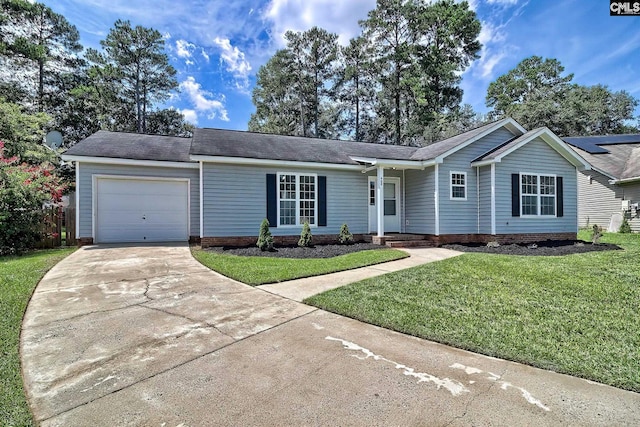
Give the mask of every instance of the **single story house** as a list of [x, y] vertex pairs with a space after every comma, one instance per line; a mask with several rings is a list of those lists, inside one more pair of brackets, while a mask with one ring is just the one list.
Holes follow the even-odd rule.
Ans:
[[192, 138], [171, 137], [99, 131], [67, 150], [61, 158], [76, 163], [77, 238], [83, 243], [178, 241], [196, 240], [205, 246], [254, 244], [263, 218], [269, 219], [275, 240], [280, 243], [296, 243], [304, 221], [310, 224], [316, 242], [334, 241], [343, 222], [359, 240], [370, 234], [373, 241], [381, 244], [402, 233], [414, 235], [433, 244], [448, 242], [531, 241], [550, 239], [575, 239], [577, 231], [577, 170], [589, 170], [589, 164], [546, 127], [527, 131], [511, 118], [505, 118], [422, 148], [284, 136], [215, 129], [196, 129]]
[[564, 139], [577, 153], [591, 164], [591, 170], [581, 171], [578, 176], [578, 223], [580, 227], [588, 227], [597, 224], [610, 231], [618, 231], [623, 216], [628, 219], [633, 231], [640, 232], [640, 134], [628, 134], [584, 137], [568, 137]]

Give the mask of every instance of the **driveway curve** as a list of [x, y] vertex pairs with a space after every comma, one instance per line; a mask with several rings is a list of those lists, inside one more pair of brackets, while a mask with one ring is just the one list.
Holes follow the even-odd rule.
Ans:
[[52, 269], [38, 285], [25, 314], [21, 339], [22, 366], [26, 392], [36, 421], [43, 426], [78, 426], [339, 425], [640, 425], [640, 395], [635, 393], [468, 352], [410, 337], [332, 314], [228, 279], [206, 268], [192, 258], [187, 245], [150, 245], [142, 246], [84, 246]]

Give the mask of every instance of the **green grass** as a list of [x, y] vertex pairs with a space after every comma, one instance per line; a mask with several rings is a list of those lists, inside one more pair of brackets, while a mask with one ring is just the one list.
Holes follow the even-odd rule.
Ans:
[[204, 265], [228, 277], [250, 285], [257, 285], [280, 282], [300, 278], [314, 276], [361, 267], [404, 258], [409, 255], [404, 252], [393, 249], [379, 249], [362, 251], [330, 258], [293, 259], [289, 258], [259, 257], [250, 257], [231, 255], [196, 249], [192, 249], [192, 253], [195, 258]]
[[25, 426], [32, 425], [32, 417], [26, 402], [21, 374], [19, 351], [19, 339], [22, 317], [34, 288], [45, 273], [58, 262], [75, 250], [73, 249], [58, 249], [39, 251], [18, 257], [0, 257], [0, 369], [0, 425], [7, 426]]
[[[387, 328], [492, 356], [503, 358], [612, 385], [617, 387], [640, 392], [640, 235], [606, 234], [600, 241], [618, 244], [625, 251], [609, 251], [554, 257], [528, 257], [469, 253], [458, 257], [373, 278], [311, 297], [304, 302], [324, 309]], [[584, 233], [579, 236], [588, 240], [588, 234]]]

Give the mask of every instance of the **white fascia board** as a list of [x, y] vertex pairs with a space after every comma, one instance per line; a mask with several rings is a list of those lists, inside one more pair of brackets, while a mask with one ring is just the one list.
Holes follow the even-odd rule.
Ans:
[[611, 181], [617, 181], [617, 178], [614, 176], [602, 170], [595, 167], [591, 166], [591, 170], [595, 171], [609, 178], [610, 178], [609, 182], [612, 183]]
[[490, 159], [491, 160], [486, 160], [473, 162], [471, 163], [471, 167], [478, 167], [487, 166], [496, 163], [500, 162], [500, 160]]
[[216, 156], [190, 155], [191, 160], [206, 163], [231, 164], [240, 165], [257, 165], [283, 167], [297, 167], [319, 169], [331, 169], [362, 170], [362, 165], [335, 164], [331, 163], [305, 162], [282, 160], [261, 159], [249, 158]]
[[619, 185], [621, 185], [630, 183], [639, 182], [640, 181], [640, 177], [632, 177], [634, 178], [617, 179], [613, 179], [609, 181], [610, 184]]
[[139, 166], [168, 167], [171, 168], [198, 169], [199, 167], [198, 163], [165, 161], [143, 160], [116, 158], [81, 156], [66, 155], [62, 154], [61, 158], [66, 161], [73, 161], [77, 162], [116, 165]]
[[412, 160], [403, 160], [381, 159], [373, 158], [353, 157], [349, 157], [353, 160], [358, 162], [370, 164], [372, 166], [366, 169], [370, 169], [373, 167], [381, 166], [388, 169], [393, 168], [404, 170], [405, 169], [423, 169], [427, 167], [433, 166], [437, 163], [442, 163], [435, 160], [422, 161]]

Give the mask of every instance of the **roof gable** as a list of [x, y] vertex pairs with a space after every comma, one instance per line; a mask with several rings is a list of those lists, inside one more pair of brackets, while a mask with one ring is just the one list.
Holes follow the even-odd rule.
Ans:
[[590, 165], [564, 142], [546, 127], [542, 127], [529, 131], [522, 135], [509, 141], [493, 150], [492, 150], [476, 159], [472, 162], [472, 166], [481, 166], [501, 162], [503, 158], [537, 138], [541, 139], [569, 162], [580, 169], [590, 169]]
[[515, 135], [522, 135], [527, 131], [514, 120], [510, 118], [506, 118], [501, 120], [479, 127], [455, 136], [419, 149], [411, 157], [412, 160], [435, 160], [439, 162], [443, 161], [446, 157], [458, 151], [501, 128], [505, 128]]
[[623, 181], [627, 182], [640, 180], [640, 134], [628, 134], [626, 135], [605, 135], [585, 137], [571, 137], [563, 138], [571, 147], [576, 152], [587, 160], [592, 166], [596, 170], [616, 181]]

